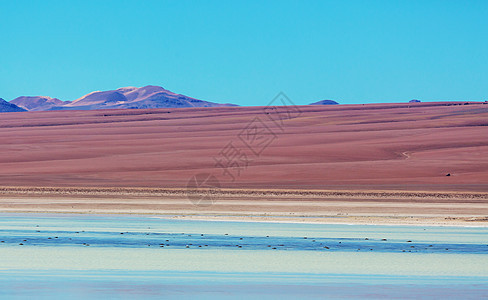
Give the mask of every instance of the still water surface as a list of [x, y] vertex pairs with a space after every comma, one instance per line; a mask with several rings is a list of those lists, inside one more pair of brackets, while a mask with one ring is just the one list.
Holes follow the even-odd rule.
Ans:
[[242, 222], [189, 221], [175, 220], [152, 216], [98, 215], [0, 214], [0, 297], [8, 299], [17, 298], [140, 298], [250, 298], [366, 298], [476, 298], [488, 296], [488, 228], [462, 227], [377, 226]]

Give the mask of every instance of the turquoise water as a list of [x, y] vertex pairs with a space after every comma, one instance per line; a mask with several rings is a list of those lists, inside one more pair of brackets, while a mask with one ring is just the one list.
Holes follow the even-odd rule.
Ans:
[[151, 216], [32, 214], [0, 214], [0, 297], [8, 299], [17, 298], [191, 298], [307, 298], [465, 298], [477, 298], [488, 296], [488, 228], [342, 225], [240, 222], [192, 221], [174, 220]]

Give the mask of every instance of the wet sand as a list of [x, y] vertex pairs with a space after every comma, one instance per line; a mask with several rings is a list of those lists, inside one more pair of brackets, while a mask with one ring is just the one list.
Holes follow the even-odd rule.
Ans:
[[289, 190], [239, 189], [221, 189], [212, 193], [210, 202], [196, 204], [188, 199], [188, 193], [199, 194], [200, 190], [135, 188], [52, 188], [0, 187], [0, 212], [73, 213], [108, 214], [153, 214], [175, 219], [281, 222], [362, 224], [479, 226], [488, 226], [488, 193], [476, 192], [436, 192], [368, 191]]

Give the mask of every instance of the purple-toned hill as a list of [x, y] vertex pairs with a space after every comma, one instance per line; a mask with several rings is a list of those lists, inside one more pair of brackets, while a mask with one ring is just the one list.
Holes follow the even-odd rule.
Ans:
[[53, 98], [45, 96], [23, 96], [16, 98], [9, 102], [16, 105], [26, 110], [31, 111], [43, 111], [51, 109], [52, 107], [64, 105], [65, 103], [57, 98]]
[[236, 106], [232, 104], [222, 104], [196, 99], [183, 95], [174, 93], [159, 86], [153, 86], [149, 85], [144, 87], [124, 87], [116, 90], [104, 91], [98, 91], [90, 93], [68, 104], [53, 109], [65, 110], [66, 109], [72, 110], [115, 109], [169, 108], [198, 107], [213, 107]]
[[311, 105], [335, 105], [339, 104], [339, 103], [333, 100], [323, 100], [316, 102], [308, 104]]
[[0, 99], [0, 113], [3, 112], [19, 112], [24, 111], [26, 110], [12, 103], [10, 103], [1, 98]]

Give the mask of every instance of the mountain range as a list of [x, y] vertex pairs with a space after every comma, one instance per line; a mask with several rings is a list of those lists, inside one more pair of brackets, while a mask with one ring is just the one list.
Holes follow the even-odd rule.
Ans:
[[[61, 101], [60, 99], [44, 96], [22, 96], [14, 99], [8, 102], [0, 98], [0, 112], [27, 111], [71, 110], [121, 109], [173, 108], [196, 107], [225, 107], [238, 106], [234, 104], [221, 104], [197, 99], [183, 95], [174, 93], [159, 86], [148, 85], [143, 87], [123, 87], [115, 90], [101, 91], [95, 91], [73, 101]], [[324, 100], [310, 104], [312, 105], [320, 105], [339, 104], [332, 100]]]
[[62, 101], [58, 99], [45, 96], [23, 96], [16, 98], [9, 102], [0, 103], [0, 111], [37, 111], [60, 110], [85, 110], [108, 109], [132, 109], [155, 108], [171, 108], [194, 107], [215, 107], [238, 106], [233, 104], [221, 104], [197, 99], [183, 95], [174, 93], [159, 86], [153, 86], [149, 85], [142, 87], [125, 87], [114, 90], [92, 92], [80, 98], [73, 101]]

